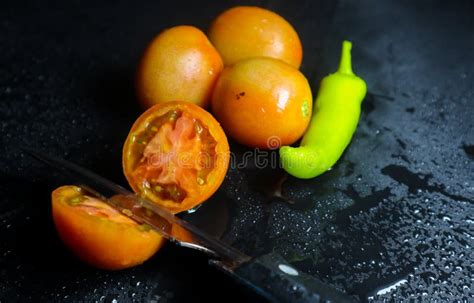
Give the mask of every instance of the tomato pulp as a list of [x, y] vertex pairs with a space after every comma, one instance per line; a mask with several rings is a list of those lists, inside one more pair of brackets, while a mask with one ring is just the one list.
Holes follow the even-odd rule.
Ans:
[[123, 153], [123, 166], [125, 175], [131, 187], [144, 197], [166, 208], [174, 213], [190, 209], [203, 202], [215, 192], [222, 182], [225, 176], [229, 161], [229, 146], [225, 135], [218, 122], [207, 112], [198, 106], [187, 102], [174, 101], [155, 105], [149, 109], [139, 117], [133, 126], [125, 142]]

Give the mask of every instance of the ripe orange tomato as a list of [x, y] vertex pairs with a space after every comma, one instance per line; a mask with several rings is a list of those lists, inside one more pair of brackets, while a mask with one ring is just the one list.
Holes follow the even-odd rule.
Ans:
[[214, 90], [212, 102], [212, 110], [216, 117], [221, 123], [227, 134], [240, 143], [252, 147], [256, 147], [264, 149], [269, 149], [277, 148], [281, 145], [288, 145], [293, 143], [301, 137], [306, 129], [310, 120], [312, 112], [312, 96], [310, 86], [302, 73], [293, 67], [279, 60], [261, 57], [243, 60], [232, 66], [225, 68]]
[[202, 31], [192, 26], [177, 26], [161, 32], [150, 44], [142, 56], [136, 75], [136, 91], [139, 100], [146, 108], [161, 102], [180, 100], [191, 102], [203, 107], [209, 103], [213, 88], [217, 79], [223, 68], [223, 63], [219, 54]]
[[63, 186], [52, 192], [52, 209], [54, 222], [59, 235], [62, 240], [80, 259], [93, 266], [104, 269], [116, 270], [131, 267], [142, 263], [148, 259], [162, 246], [166, 240], [153, 230], [148, 229], [122, 214], [99, 199], [89, 194], [79, 187], [75, 186]]
[[273, 12], [259, 7], [239, 6], [230, 9], [220, 14], [214, 21], [210, 28], [209, 33], [210, 39], [221, 55], [226, 66], [234, 64], [242, 59], [262, 56], [275, 58], [286, 62], [298, 69], [302, 60], [302, 46], [298, 35], [294, 29], [284, 18]]
[[224, 132], [213, 116], [203, 109], [194, 104], [187, 102], [177, 101], [158, 104], [150, 108], [137, 119], [130, 131], [123, 148], [123, 165], [124, 173], [132, 189], [144, 197], [175, 213], [190, 209], [205, 201], [218, 189], [226, 174], [230, 157], [228, 143]]

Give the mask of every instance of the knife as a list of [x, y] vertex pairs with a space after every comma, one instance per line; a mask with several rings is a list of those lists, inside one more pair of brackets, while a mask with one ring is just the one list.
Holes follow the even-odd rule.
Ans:
[[[161, 235], [177, 245], [194, 249], [206, 253], [210, 258], [209, 263], [232, 277], [237, 281], [249, 287], [271, 302], [305, 303], [356, 302], [355, 299], [325, 284], [316, 278], [298, 270], [286, 262], [282, 256], [276, 253], [272, 253], [253, 258], [243, 253], [224, 242], [206, 233], [195, 226], [171, 213], [165, 209], [94, 173], [84, 168], [63, 159], [50, 156], [40, 152], [24, 148], [25, 152], [41, 162], [50, 166], [69, 177], [78, 185], [116, 209], [141, 224], [147, 224]], [[174, 233], [170, 232], [173, 226], [178, 226], [192, 236], [184, 238], [183, 233]]]

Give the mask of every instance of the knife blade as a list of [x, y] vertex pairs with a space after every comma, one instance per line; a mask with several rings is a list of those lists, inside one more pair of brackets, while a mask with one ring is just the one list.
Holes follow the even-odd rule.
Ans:
[[[306, 303], [311, 302], [342, 302], [355, 302], [355, 299], [325, 284], [318, 279], [299, 271], [290, 265], [278, 253], [272, 253], [255, 258], [250, 257], [222, 241], [210, 235], [161, 207], [139, 196], [103, 177], [78, 165], [60, 158], [53, 157], [31, 149], [23, 149], [26, 153], [43, 163], [54, 168], [64, 175], [69, 177], [78, 185], [116, 209], [141, 224], [146, 224], [166, 238], [179, 245], [201, 251], [209, 255], [211, 259], [209, 263], [241, 283], [249, 287], [272, 302]], [[192, 237], [184, 237], [179, 233], [171, 233], [173, 225], [178, 226], [186, 231]]]
[[[181, 246], [187, 247], [199, 250], [206, 253], [215, 258], [230, 268], [249, 260], [251, 258], [223, 242], [207, 234], [186, 221], [181, 219], [165, 209], [133, 193], [121, 186], [86, 169], [68, 161], [50, 156], [37, 151], [29, 150], [24, 150], [29, 154], [38, 160], [56, 169], [63, 174], [70, 177], [79, 186], [98, 197], [111, 206], [140, 223], [148, 225], [169, 240]], [[177, 225], [183, 229], [193, 237], [184, 238], [179, 234], [173, 234], [170, 232], [172, 225]]]

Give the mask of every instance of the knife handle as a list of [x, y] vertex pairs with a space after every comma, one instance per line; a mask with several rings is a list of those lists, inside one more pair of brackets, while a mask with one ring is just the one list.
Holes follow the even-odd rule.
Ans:
[[353, 302], [357, 302], [355, 299], [325, 284], [316, 278], [297, 270], [286, 262], [280, 254], [271, 253], [251, 260], [237, 268], [233, 273], [240, 281], [254, 289], [258, 293], [272, 302], [297, 303], [324, 303], [335, 302], [340, 303]]

